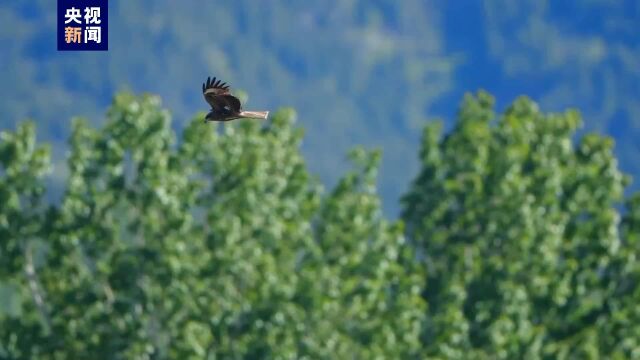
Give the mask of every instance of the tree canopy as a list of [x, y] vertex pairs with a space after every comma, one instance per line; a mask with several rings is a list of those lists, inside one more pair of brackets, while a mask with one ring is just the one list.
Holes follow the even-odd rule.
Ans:
[[629, 203], [623, 234], [619, 231], [620, 213], [617, 208], [628, 180], [618, 169], [611, 139], [593, 134], [585, 136], [574, 145], [572, 140], [581, 121], [576, 110], [558, 114], [544, 114], [527, 98], [519, 98], [499, 117], [494, 114], [492, 97], [482, 92], [476, 97], [466, 96], [454, 131], [442, 138], [438, 123], [425, 127], [421, 152], [422, 170], [405, 196], [403, 217], [407, 223], [408, 235], [424, 255], [423, 262], [427, 277], [424, 296], [429, 306], [423, 339], [428, 354], [449, 358], [490, 358], [494, 359], [533, 358], [626, 358], [640, 356], [637, 339], [639, 328], [630, 318], [636, 311], [630, 304], [639, 299], [634, 280], [639, 269], [633, 258], [638, 254], [636, 245], [637, 197]]
[[543, 114], [527, 97], [518, 99], [501, 115], [495, 115], [492, 96], [483, 92], [465, 97], [455, 127], [444, 137], [437, 122], [425, 126], [420, 154], [421, 170], [402, 199], [403, 213], [397, 221], [384, 218], [376, 187], [381, 151], [356, 148], [348, 154], [353, 168], [328, 192], [310, 172], [299, 150], [304, 137], [292, 109], [281, 109], [266, 124], [248, 121], [218, 126], [203, 123], [199, 113], [179, 135], [172, 129], [170, 116], [154, 95], [117, 94], [101, 129], [92, 128], [85, 119], [73, 119], [65, 192], [59, 203], [44, 202], [50, 165], [49, 146], [36, 142], [34, 122], [22, 122], [15, 131], [0, 134], [0, 357], [20, 359], [116, 358], [371, 359], [443, 358], [466, 359], [634, 358], [640, 355], [638, 242], [640, 238], [640, 196], [622, 197], [629, 180], [618, 169], [611, 139], [592, 134], [573, 141], [581, 121], [578, 113]]

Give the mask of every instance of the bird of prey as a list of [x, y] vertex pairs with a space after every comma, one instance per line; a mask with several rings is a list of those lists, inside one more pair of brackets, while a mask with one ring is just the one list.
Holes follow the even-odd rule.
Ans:
[[269, 111], [242, 111], [240, 100], [229, 92], [229, 86], [225, 83], [218, 79], [208, 77], [206, 83], [203, 83], [202, 88], [203, 94], [206, 101], [211, 107], [210, 111], [206, 116], [204, 122], [211, 121], [228, 121], [245, 118], [254, 119], [267, 119]]

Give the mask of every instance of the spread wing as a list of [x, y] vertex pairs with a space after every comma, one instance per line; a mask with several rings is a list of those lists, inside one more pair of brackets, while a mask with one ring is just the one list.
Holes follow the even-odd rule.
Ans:
[[217, 82], [215, 77], [212, 79], [208, 76], [206, 83], [203, 83], [202, 88], [203, 94], [205, 99], [212, 109], [216, 111], [235, 112], [239, 112], [241, 108], [241, 104], [238, 98], [230, 94], [229, 90], [229, 86], [225, 83], [218, 79]]

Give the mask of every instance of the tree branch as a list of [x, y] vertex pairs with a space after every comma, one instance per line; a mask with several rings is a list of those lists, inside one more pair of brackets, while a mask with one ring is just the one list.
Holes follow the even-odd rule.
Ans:
[[28, 285], [31, 293], [32, 299], [46, 326], [45, 330], [46, 334], [50, 332], [52, 328], [52, 324], [47, 305], [45, 304], [43, 292], [40, 286], [33, 262], [33, 259], [31, 243], [29, 242], [25, 248], [25, 266], [24, 270]]

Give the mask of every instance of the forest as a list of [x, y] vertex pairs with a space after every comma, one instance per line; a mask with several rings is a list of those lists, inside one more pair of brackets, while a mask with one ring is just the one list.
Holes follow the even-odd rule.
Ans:
[[13, 359], [554, 359], [628, 359], [640, 357], [640, 265], [637, 260], [640, 237], [640, 193], [624, 195], [632, 179], [619, 169], [612, 138], [596, 133], [579, 133], [583, 120], [578, 110], [547, 112], [526, 96], [517, 98], [503, 111], [496, 111], [495, 99], [485, 91], [465, 95], [448, 130], [438, 121], [424, 125], [416, 158], [420, 169], [402, 193], [398, 220], [384, 214], [377, 185], [383, 148], [355, 147], [345, 155], [351, 164], [334, 186], [324, 186], [300, 151], [303, 143], [318, 134], [305, 134], [294, 108], [280, 108], [267, 122], [243, 121], [221, 125], [203, 124], [200, 112], [179, 132], [158, 96], [118, 92], [99, 127], [82, 117], [74, 118], [67, 136], [66, 168], [60, 201], [46, 201], [53, 169], [50, 144], [37, 138], [36, 121], [21, 121], [0, 136], [0, 358]]

